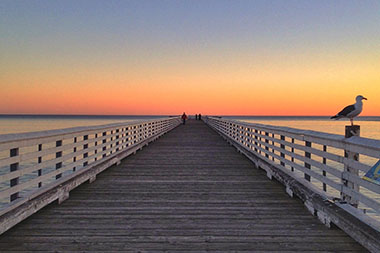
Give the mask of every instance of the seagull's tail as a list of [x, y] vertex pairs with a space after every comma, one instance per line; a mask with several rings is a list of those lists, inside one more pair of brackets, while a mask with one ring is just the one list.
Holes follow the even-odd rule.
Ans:
[[339, 115], [335, 115], [335, 116], [330, 117], [330, 119], [339, 119], [341, 117]]

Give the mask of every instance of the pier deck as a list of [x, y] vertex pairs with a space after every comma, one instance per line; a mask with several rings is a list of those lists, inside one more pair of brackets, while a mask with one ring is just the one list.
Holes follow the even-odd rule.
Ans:
[[112, 167], [97, 176], [97, 180], [90, 184], [84, 184], [71, 192], [69, 199], [59, 205], [51, 204], [0, 236], [0, 252], [24, 252], [39, 251], [62, 252], [161, 251], [281, 251], [288, 252], [301, 251], [366, 252], [361, 246], [339, 229], [329, 229], [319, 222], [317, 218], [311, 215], [300, 200], [288, 197], [282, 185], [267, 178], [265, 172], [254, 167], [253, 163], [230, 146], [215, 132], [202, 122], [190, 120], [185, 126], [180, 126], [135, 154], [122, 161], [120, 165]]

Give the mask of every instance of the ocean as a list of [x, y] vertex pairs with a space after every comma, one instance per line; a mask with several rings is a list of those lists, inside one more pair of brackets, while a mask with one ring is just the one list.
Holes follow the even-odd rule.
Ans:
[[125, 116], [121, 115], [0, 115], [0, 134], [31, 132], [75, 127], [100, 125], [123, 122], [129, 122], [141, 120], [145, 120], [166, 117], [157, 115], [152, 116], [142, 115], [129, 115]]
[[[162, 115], [125, 115], [127, 116], [119, 115], [0, 115], [0, 134], [28, 132], [84, 126], [98, 125], [123, 122], [130, 122], [132, 121], [167, 117]], [[325, 116], [222, 116], [225, 118], [247, 122], [265, 124], [270, 125], [281, 126], [318, 131], [336, 134], [344, 135], [344, 126], [350, 124], [349, 120], [345, 119], [337, 120], [332, 120]], [[380, 139], [380, 116], [371, 116], [367, 117], [359, 117], [353, 122], [361, 126], [361, 136], [374, 139]]]
[[[269, 125], [289, 127], [294, 128], [306, 130], [312, 130], [322, 132], [335, 134], [344, 135], [345, 131], [345, 126], [350, 125], [350, 121], [347, 119], [333, 120], [326, 116], [225, 116], [224, 118], [252, 123], [257, 123]], [[362, 126], [360, 128], [360, 136], [362, 137], [380, 140], [380, 116], [367, 116], [365, 117], [359, 117], [354, 120], [354, 124]]]

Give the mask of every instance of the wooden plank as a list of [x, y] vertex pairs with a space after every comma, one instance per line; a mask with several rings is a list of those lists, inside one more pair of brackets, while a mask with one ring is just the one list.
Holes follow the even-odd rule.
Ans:
[[191, 252], [210, 251], [218, 252], [227, 251], [260, 251], [264, 252], [325, 251], [366, 252], [363, 248], [339, 229], [328, 229], [309, 213], [300, 200], [288, 197], [282, 185], [275, 181], [268, 180], [264, 172], [255, 168], [247, 158], [239, 154], [213, 131], [201, 122], [191, 120], [185, 125], [177, 128], [142, 150], [122, 161], [119, 166], [115, 166], [97, 175], [97, 180], [90, 184], [81, 185], [70, 193], [70, 198], [60, 205], [52, 204], [0, 236], [0, 252], [56, 251], [60, 252], [165, 251], [187, 251]]

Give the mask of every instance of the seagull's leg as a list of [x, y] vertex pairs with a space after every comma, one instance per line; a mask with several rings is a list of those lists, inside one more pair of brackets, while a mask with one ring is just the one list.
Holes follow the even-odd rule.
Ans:
[[352, 127], [353, 125], [353, 118], [350, 118], [351, 124]]

